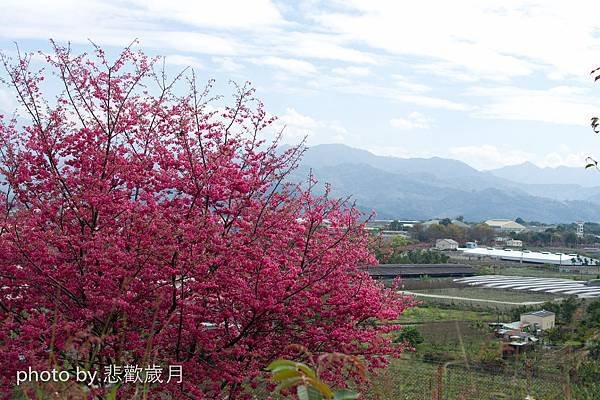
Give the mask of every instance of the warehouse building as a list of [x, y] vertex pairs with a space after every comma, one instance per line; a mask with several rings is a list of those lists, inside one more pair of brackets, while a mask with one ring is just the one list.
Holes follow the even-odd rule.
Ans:
[[555, 313], [545, 310], [541, 310], [537, 311], [526, 313], [520, 315], [520, 322], [523, 323], [529, 324], [537, 329], [544, 331], [553, 328], [555, 325]]
[[483, 248], [459, 248], [458, 250], [462, 251], [463, 255], [470, 258], [479, 259], [485, 258], [526, 263], [544, 264], [570, 266], [581, 265], [596, 265], [597, 260], [585, 257], [582, 257], [577, 254], [571, 254], [544, 252], [535, 252], [527, 250], [509, 249]]

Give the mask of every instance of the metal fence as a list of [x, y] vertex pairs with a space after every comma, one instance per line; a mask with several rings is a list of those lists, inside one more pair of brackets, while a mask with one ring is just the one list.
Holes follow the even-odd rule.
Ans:
[[404, 368], [399, 369], [393, 368], [373, 381], [373, 385], [367, 398], [375, 400], [488, 400], [523, 399], [548, 400], [595, 399], [600, 397], [579, 397], [569, 378], [569, 374], [536, 371], [535, 368], [525, 368], [500, 370], [462, 365], [437, 364], [413, 361]]

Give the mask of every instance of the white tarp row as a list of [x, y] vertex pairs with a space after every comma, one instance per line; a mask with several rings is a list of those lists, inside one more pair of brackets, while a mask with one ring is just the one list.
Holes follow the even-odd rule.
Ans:
[[587, 286], [584, 282], [566, 279], [526, 277], [516, 276], [485, 275], [454, 279], [454, 281], [470, 285], [496, 289], [501, 289], [522, 290], [536, 292], [544, 292], [553, 294], [576, 295], [579, 297], [600, 297], [600, 286]]

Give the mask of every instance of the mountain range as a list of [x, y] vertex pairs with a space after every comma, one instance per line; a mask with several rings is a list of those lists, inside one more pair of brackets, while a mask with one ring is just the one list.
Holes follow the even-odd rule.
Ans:
[[333, 196], [351, 196], [359, 208], [366, 212], [375, 211], [378, 218], [391, 219], [424, 219], [463, 216], [468, 220], [477, 221], [492, 218], [514, 219], [518, 217], [528, 220], [554, 223], [571, 222], [580, 220], [600, 222], [600, 172], [571, 167], [539, 168], [530, 162], [489, 171], [480, 171], [461, 161], [437, 157], [429, 158], [402, 158], [379, 156], [367, 151], [338, 144], [326, 144], [308, 148], [299, 167], [290, 179], [297, 181], [305, 180], [311, 170], [323, 188], [325, 183], [331, 184]]

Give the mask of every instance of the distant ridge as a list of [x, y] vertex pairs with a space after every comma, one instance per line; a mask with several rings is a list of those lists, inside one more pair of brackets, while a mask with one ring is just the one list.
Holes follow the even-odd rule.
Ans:
[[519, 183], [538, 184], [573, 184], [588, 187], [600, 186], [600, 172], [595, 170], [586, 170], [582, 162], [582, 167], [571, 167], [561, 166], [554, 168], [541, 168], [529, 162], [518, 164], [519, 165], [508, 166], [489, 171], [492, 174], [499, 177], [512, 180]]
[[[532, 164], [525, 164], [492, 171], [479, 171], [460, 161], [438, 157], [428, 158], [402, 158], [378, 156], [367, 151], [340, 144], [327, 144], [308, 148], [298, 170], [294, 172], [293, 180], [304, 180], [310, 168], [322, 184], [331, 183], [334, 195], [343, 196], [351, 195], [361, 209], [366, 211], [375, 210], [381, 218], [411, 218], [420, 219], [463, 216], [471, 220], [481, 220], [491, 218], [520, 218], [550, 222], [570, 222], [580, 219], [591, 221], [600, 221], [600, 187], [585, 187], [579, 184], [565, 184], [561, 169], [542, 169]], [[542, 184], [534, 184], [506, 178], [511, 172], [504, 169], [518, 167], [526, 179], [526, 168], [537, 174], [541, 169], [548, 179]], [[550, 172], [559, 170], [558, 183], [552, 180]], [[594, 173], [583, 169], [579, 172], [591, 174], [588, 183], [592, 186]], [[570, 173], [576, 174], [575, 168], [561, 167]], [[596, 177], [600, 185], [600, 172]]]

